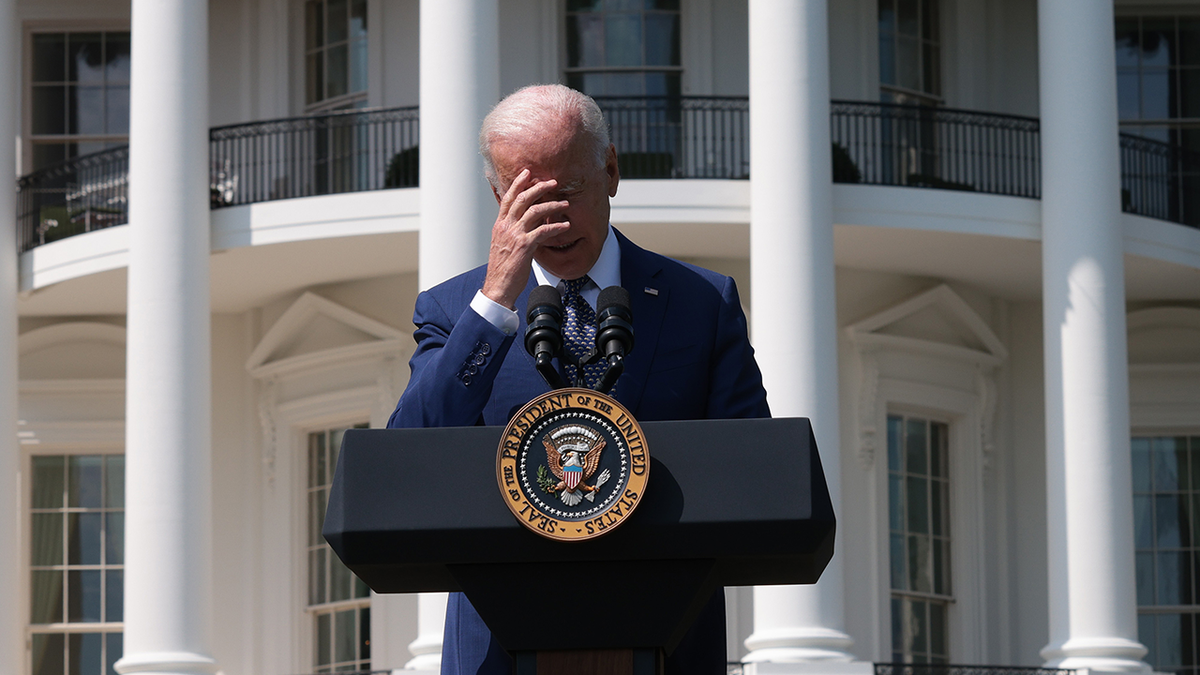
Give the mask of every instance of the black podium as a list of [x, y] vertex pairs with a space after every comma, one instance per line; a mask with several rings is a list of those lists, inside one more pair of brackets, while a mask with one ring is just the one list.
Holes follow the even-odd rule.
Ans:
[[[560, 542], [541, 538], [518, 523], [503, 502], [494, 471], [500, 426], [395, 430], [350, 430], [345, 433], [322, 533], [345, 564], [377, 593], [463, 591], [502, 645], [517, 658], [517, 674], [552, 671], [552, 659], [534, 657], [574, 650], [632, 650], [635, 673], [652, 672], [659, 648], [671, 652], [715, 589], [722, 586], [815, 583], [832, 555], [836, 522], [809, 421], [801, 418], [641, 423], [652, 461], [644, 500], [629, 520], [607, 535], [586, 541]], [[588, 602], [561, 600], [572, 583]], [[565, 605], [587, 609], [563, 614]]]

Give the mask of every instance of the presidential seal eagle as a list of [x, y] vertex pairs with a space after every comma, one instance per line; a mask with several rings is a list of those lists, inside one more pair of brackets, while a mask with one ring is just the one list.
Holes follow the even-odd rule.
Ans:
[[543, 440], [551, 472], [558, 480], [557, 484], [544, 486], [548, 492], [556, 493], [567, 506], [574, 506], [584, 499], [594, 501], [596, 492], [609, 478], [609, 470], [603, 470], [593, 486], [586, 482], [596, 471], [599, 465], [601, 452], [607, 443], [594, 431], [579, 425], [568, 425], [550, 432]]

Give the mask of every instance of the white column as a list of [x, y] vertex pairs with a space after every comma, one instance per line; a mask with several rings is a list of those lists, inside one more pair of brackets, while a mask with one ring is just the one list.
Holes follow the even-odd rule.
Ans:
[[420, 181], [422, 211], [419, 251], [419, 286], [423, 291], [450, 277], [486, 262], [491, 228], [497, 214], [496, 202], [483, 176], [482, 161], [478, 152], [478, 133], [483, 118], [499, 98], [498, 0], [421, 0], [420, 7]]
[[1112, 3], [1039, 1], [1039, 59], [1043, 188], [1043, 294], [1050, 642], [1041, 652], [1049, 667], [1136, 671], [1149, 668], [1140, 660], [1147, 650], [1137, 642], [1127, 357], [1122, 234], [1120, 224], [1120, 194], [1115, 59], [1112, 43], [1113, 13]]
[[418, 636], [408, 647], [414, 658], [405, 665], [406, 669], [415, 670], [438, 671], [440, 668], [445, 616], [448, 598], [448, 593], [422, 593], [418, 599]]
[[18, 523], [22, 510], [19, 474], [19, 447], [16, 436], [17, 422], [17, 331], [18, 255], [16, 245], [16, 212], [15, 189], [16, 174], [15, 141], [17, 133], [17, 100], [16, 75], [20, 72], [17, 47], [20, 43], [14, 0], [0, 0], [0, 186], [0, 246], [0, 543], [0, 663], [8, 663], [13, 669], [24, 660], [23, 622], [26, 617], [19, 601], [22, 581]]
[[208, 37], [208, 2], [197, 0], [132, 0], [132, 63], [130, 105], [130, 250], [129, 254], [126, 428], [126, 564], [124, 656], [117, 665], [118, 673], [215, 673], [217, 665], [210, 655], [212, 572], [211, 467], [211, 355], [209, 286]]
[[[462, 272], [486, 262], [491, 229], [497, 213], [497, 205], [485, 179], [478, 149], [478, 133], [483, 118], [499, 98], [498, 0], [420, 0], [420, 148], [421, 227], [419, 245], [419, 286], [422, 291]], [[442, 593], [421, 594], [418, 600], [418, 638], [409, 646], [414, 656], [405, 668], [436, 671], [440, 667], [446, 595]]]
[[[826, 0], [753, 0], [749, 3], [751, 162], [751, 262], [753, 339], [774, 417], [804, 416], [811, 418], [835, 512], [840, 510], [840, 471], [835, 290], [832, 203], [829, 72]], [[754, 632], [746, 641], [749, 662], [850, 661], [852, 641], [844, 631], [842, 557], [837, 552], [817, 585], [757, 587], [754, 596]]]

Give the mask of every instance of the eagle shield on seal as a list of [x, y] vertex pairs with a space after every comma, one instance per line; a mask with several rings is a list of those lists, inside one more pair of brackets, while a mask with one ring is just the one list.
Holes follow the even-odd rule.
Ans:
[[586, 481], [592, 477], [599, 465], [601, 453], [607, 443], [594, 431], [580, 425], [566, 425], [550, 432], [543, 439], [551, 471], [558, 480], [557, 484], [545, 486], [548, 492], [557, 493], [562, 501], [569, 506], [577, 505], [584, 499], [594, 501], [596, 492], [610, 477], [607, 469], [600, 473], [594, 485], [589, 485]]

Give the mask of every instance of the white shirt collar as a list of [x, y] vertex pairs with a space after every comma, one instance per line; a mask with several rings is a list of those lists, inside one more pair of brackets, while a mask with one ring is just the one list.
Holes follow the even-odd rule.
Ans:
[[[597, 291], [614, 285], [619, 286], [621, 282], [620, 272], [621, 262], [621, 255], [619, 243], [616, 238], [614, 230], [609, 224], [606, 238], [599, 257], [587, 274], [595, 285]], [[558, 287], [562, 279], [545, 270], [535, 259], [532, 263], [532, 270], [539, 285], [549, 285]]]

